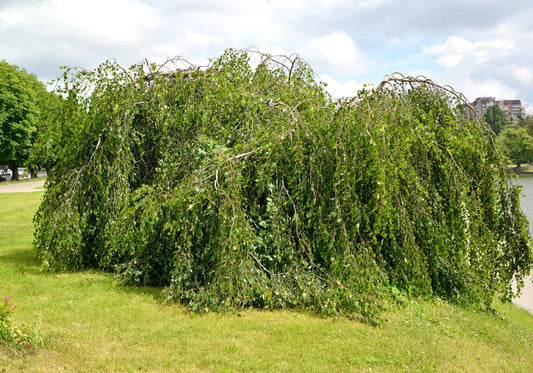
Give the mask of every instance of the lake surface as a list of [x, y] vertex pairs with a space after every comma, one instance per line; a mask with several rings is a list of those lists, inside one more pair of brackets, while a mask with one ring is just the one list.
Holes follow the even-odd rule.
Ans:
[[[533, 223], [533, 174], [526, 174], [514, 179], [512, 182], [522, 186], [522, 193], [523, 195], [521, 199], [521, 207], [523, 211], [527, 216], [530, 222]], [[530, 224], [529, 230], [533, 236], [533, 226]]]
[[[529, 230], [531, 235], [533, 236], [533, 175], [522, 175], [513, 181], [522, 186], [521, 208], [527, 217], [530, 223]], [[513, 301], [513, 303], [533, 313], [533, 273], [526, 282], [521, 296]]]

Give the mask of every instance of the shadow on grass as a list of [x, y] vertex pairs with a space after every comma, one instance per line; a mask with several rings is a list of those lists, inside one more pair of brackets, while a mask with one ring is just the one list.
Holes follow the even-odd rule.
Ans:
[[168, 303], [173, 304], [177, 304], [173, 301], [168, 301], [164, 293], [164, 288], [160, 287], [139, 286], [131, 285], [119, 285], [117, 280], [117, 290], [125, 294], [142, 295], [151, 297], [155, 301], [161, 304], [166, 304]]
[[35, 251], [31, 248], [27, 249], [22, 249], [14, 249], [6, 250], [0, 253], [0, 263], [4, 264], [0, 266], [7, 265], [12, 266], [17, 270], [22, 272], [26, 272], [30, 271], [32, 272], [41, 273], [40, 266], [40, 262]]
[[[79, 274], [86, 273], [87, 271], [61, 272], [52, 272], [41, 269], [41, 263], [34, 248], [18, 249], [0, 251], [0, 268], [4, 268], [11, 267], [11, 270], [21, 273], [28, 273], [33, 275], [46, 276], [54, 274], [59, 278], [63, 275], [68, 274]], [[118, 279], [112, 279], [115, 289], [119, 292], [127, 294], [138, 294], [151, 297], [155, 301], [162, 304], [168, 303], [162, 287], [155, 287], [128, 285], [120, 285]], [[100, 271], [93, 271], [89, 269], [88, 271], [103, 277], [113, 278], [113, 274]]]
[[79, 275], [81, 279], [85, 278], [83, 274], [92, 273], [98, 277], [111, 279], [115, 290], [122, 293], [134, 295], [142, 295], [150, 297], [157, 302], [163, 304], [168, 302], [162, 287], [156, 287], [129, 285], [121, 285], [119, 280], [111, 273], [90, 269], [78, 271], [51, 271], [43, 270], [41, 266], [41, 262], [34, 248], [30, 248], [12, 247], [12, 248], [0, 250], [0, 268], [4, 270], [8, 268], [11, 271], [39, 276], [55, 276], [60, 281], [64, 275]]

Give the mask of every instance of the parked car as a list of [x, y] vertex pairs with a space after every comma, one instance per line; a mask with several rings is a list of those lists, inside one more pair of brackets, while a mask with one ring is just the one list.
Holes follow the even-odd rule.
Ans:
[[11, 181], [12, 175], [12, 171], [8, 169], [9, 170], [3, 169], [1, 169], [0, 172], [0, 181]]
[[30, 174], [27, 168], [23, 167], [19, 167], [17, 170], [18, 172], [19, 179], [21, 178], [25, 178], [30, 176]]

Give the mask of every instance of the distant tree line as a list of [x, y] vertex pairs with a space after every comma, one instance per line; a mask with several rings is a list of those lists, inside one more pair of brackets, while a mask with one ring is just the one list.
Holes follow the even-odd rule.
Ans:
[[517, 122], [512, 126], [507, 115], [498, 105], [493, 105], [488, 108], [484, 118], [487, 123], [498, 137], [499, 143], [504, 153], [512, 163], [519, 167], [524, 163], [528, 163], [533, 161], [533, 116], [525, 116], [519, 117]]
[[28, 166], [33, 176], [35, 175], [37, 168], [47, 165], [51, 165], [52, 155], [51, 148], [44, 145], [30, 158], [30, 154], [36, 142], [40, 132], [50, 116], [51, 112], [55, 109], [60, 102], [60, 98], [56, 93], [48, 92], [44, 84], [38, 80], [36, 76], [17, 66], [9, 63], [4, 60], [0, 60], [0, 163], [2, 167], [7, 166], [13, 171], [12, 180], [18, 180], [17, 168], [21, 166]]

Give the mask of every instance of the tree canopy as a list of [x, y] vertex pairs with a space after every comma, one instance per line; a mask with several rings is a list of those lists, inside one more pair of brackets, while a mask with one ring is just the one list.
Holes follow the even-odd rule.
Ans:
[[[55, 92], [48, 92], [42, 97], [41, 114], [41, 118], [42, 122], [39, 131], [34, 136], [34, 145], [30, 152], [28, 163], [31, 169], [39, 167], [45, 167], [49, 173], [57, 162], [58, 156], [61, 152], [60, 148], [64, 146], [60, 139], [61, 137], [62, 126], [66, 123], [65, 119], [60, 116], [65, 99], [60, 95]], [[69, 122], [68, 127], [72, 126]]]
[[520, 117], [516, 125], [516, 127], [521, 128], [526, 128], [528, 134], [533, 137], [533, 116], [529, 115], [522, 117]]
[[26, 162], [33, 145], [33, 141], [41, 121], [41, 109], [43, 105], [43, 100], [47, 93], [43, 84], [34, 76], [21, 69], [2, 60], [0, 64], [0, 163], [9, 165], [14, 168], [13, 178], [17, 179], [18, 175], [16, 171], [17, 166]]
[[514, 127], [507, 127], [499, 134], [499, 141], [502, 147], [503, 152], [507, 155], [512, 162], [518, 167], [523, 163], [533, 161], [533, 138], [529, 135], [527, 127], [522, 127], [518, 128]]
[[436, 295], [453, 301], [488, 306], [496, 293], [507, 300], [516, 293], [511, 284], [516, 280], [520, 286], [532, 268], [526, 219], [519, 208], [519, 190], [509, 182], [504, 158], [495, 145], [495, 137], [482, 120], [469, 121], [463, 114], [464, 101], [456, 94], [429, 81], [399, 76], [389, 78], [373, 90], [363, 90], [354, 97], [334, 102], [306, 64], [299, 57], [277, 57], [244, 51], [229, 50], [203, 69], [176, 58], [159, 67], [145, 62], [126, 69], [109, 60], [94, 71], [70, 70], [64, 74], [65, 103], [57, 113], [61, 125], [47, 133], [61, 143], [56, 170], [48, 179], [44, 199], [35, 218], [37, 250], [46, 267], [61, 270], [98, 268], [116, 273], [126, 283], [165, 286], [167, 296], [198, 311], [256, 307], [263, 308], [302, 307], [326, 314], [350, 314], [372, 322], [391, 294]]
[[485, 120], [489, 125], [497, 136], [503, 129], [509, 125], [509, 118], [507, 114], [497, 105], [492, 105], [487, 108], [487, 112], [484, 116]]

